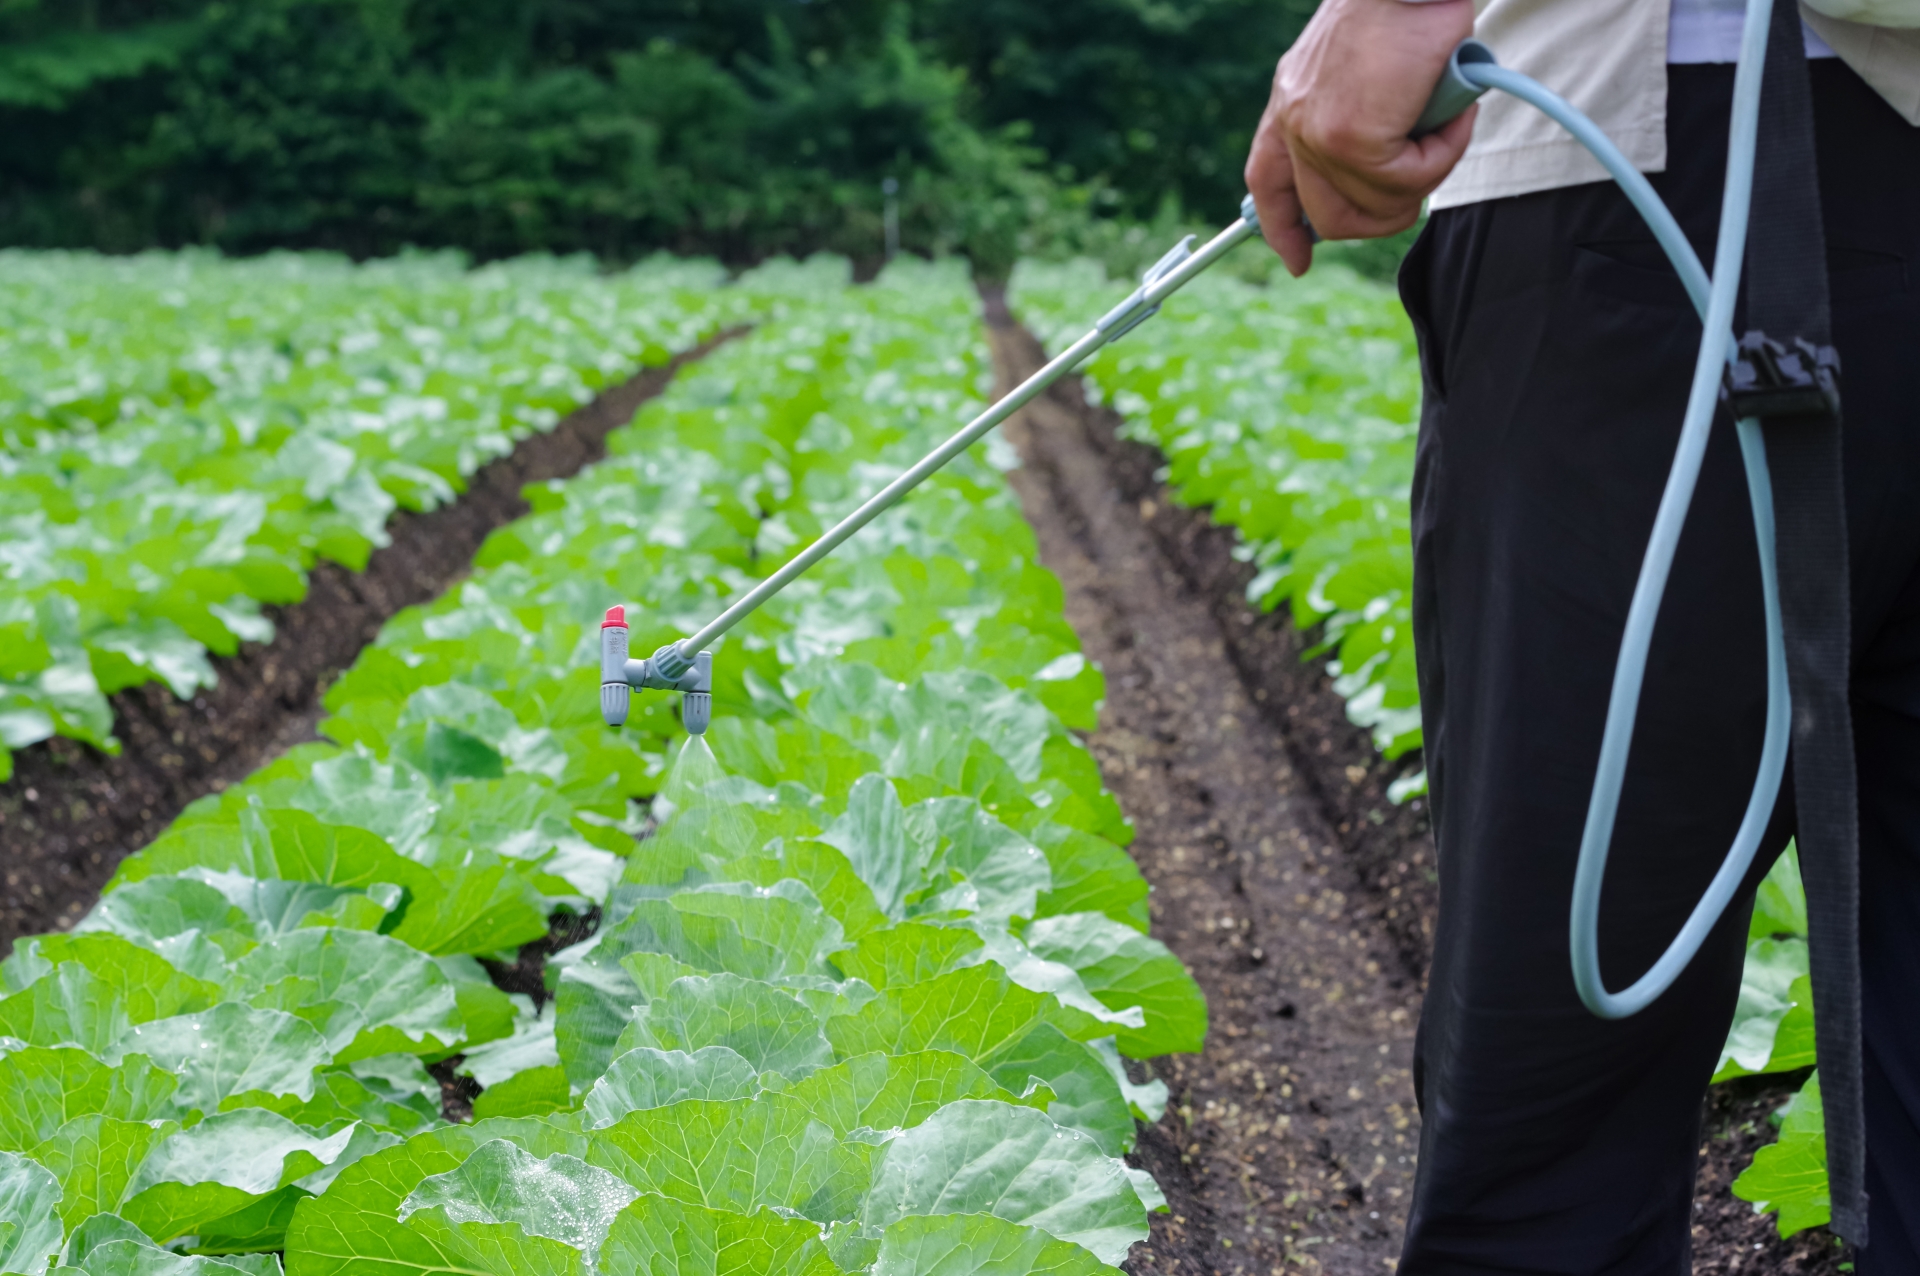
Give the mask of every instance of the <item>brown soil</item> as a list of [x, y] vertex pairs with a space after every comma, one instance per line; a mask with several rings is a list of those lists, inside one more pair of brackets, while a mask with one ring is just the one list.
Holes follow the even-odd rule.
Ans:
[[554, 993], [547, 980], [547, 959], [554, 953], [590, 938], [597, 930], [602, 918], [602, 910], [596, 905], [581, 913], [561, 911], [551, 915], [549, 935], [521, 946], [513, 963], [481, 958], [481, 964], [496, 987], [508, 993], [519, 993], [529, 996], [538, 1010]]
[[1699, 1175], [1695, 1192], [1694, 1276], [1802, 1276], [1842, 1272], [1855, 1254], [1825, 1228], [1813, 1229], [1783, 1241], [1778, 1236], [1773, 1217], [1753, 1214], [1750, 1204], [1732, 1196], [1727, 1187], [1749, 1164], [1756, 1150], [1775, 1141], [1777, 1134], [1769, 1119], [1805, 1081], [1805, 1072], [1785, 1077], [1755, 1077], [1715, 1086], [1707, 1096]]
[[[1135, 491], [1087, 427], [1099, 419], [1065, 394], [1039, 399], [1008, 425], [1027, 467], [1011, 477], [1039, 534], [1042, 559], [1065, 583], [1068, 618], [1109, 680], [1102, 727], [1088, 741], [1137, 833], [1131, 850], [1151, 882], [1154, 929], [1190, 967], [1208, 996], [1211, 1018], [1205, 1053], [1155, 1061], [1173, 1096], [1165, 1119], [1145, 1133], [1138, 1157], [1167, 1187], [1172, 1212], [1154, 1219], [1152, 1241], [1131, 1260], [1134, 1273], [1267, 1273], [1277, 1270], [1380, 1273], [1397, 1253], [1419, 1136], [1409, 1068], [1421, 983], [1407, 945], [1377, 920], [1390, 896], [1369, 886], [1347, 845], [1377, 847], [1382, 825], [1324, 799], [1330, 770], [1344, 793], [1378, 786], [1368, 767], [1353, 781], [1334, 768], [1348, 747], [1297, 694], [1301, 667], [1286, 659], [1287, 686], [1246, 681], [1214, 609], [1217, 580], [1190, 581], [1163, 549], [1156, 526], [1179, 517], [1157, 496]], [[1002, 382], [1039, 366], [1039, 349], [1024, 332], [1002, 327], [992, 333]], [[1398, 844], [1397, 878], [1415, 882], [1432, 855], [1417, 839]]]
[[458, 1073], [457, 1069], [466, 1056], [457, 1054], [427, 1066], [428, 1073], [439, 1085], [441, 1092], [441, 1118], [449, 1122], [464, 1123], [473, 1120], [473, 1104], [484, 1089], [472, 1077]]
[[[1318, 662], [1302, 662], [1312, 638], [1244, 602], [1252, 568], [1233, 559], [1234, 534], [1170, 500], [1156, 450], [1119, 438], [1117, 416], [1088, 406], [1077, 380], [1067, 380], [1019, 414], [1006, 427], [1026, 466], [1010, 476], [1038, 533], [1042, 560], [1064, 581], [1068, 618], [1109, 680], [1102, 726], [1088, 741], [1137, 833], [1131, 849], [1151, 883], [1155, 932], [1189, 965], [1210, 1000], [1206, 1053], [1153, 1061], [1174, 1096], [1163, 1121], [1144, 1130], [1135, 1158], [1165, 1185], [1171, 1207], [1127, 1266], [1137, 1275], [1301, 1272], [1377, 1276], [1396, 1264], [1420, 1127], [1408, 1069], [1437, 904], [1432, 840], [1421, 803], [1390, 804], [1385, 785], [1418, 762], [1385, 763], [1351, 722]], [[1836, 1272], [1848, 1256], [1823, 1229], [1786, 1241], [1725, 1188], [1773, 1133], [1765, 1118], [1795, 1086], [1760, 1079], [1707, 1096], [1694, 1234], [1698, 1274]], [[1042, 362], [1039, 346], [990, 291], [986, 304], [1001, 391]]]
[[[506, 992], [529, 995], [538, 1010], [553, 994], [546, 981], [546, 961], [553, 953], [591, 937], [601, 921], [601, 911], [596, 905], [581, 915], [566, 909], [550, 915], [548, 935], [522, 945], [513, 962], [479, 959], [495, 986]], [[458, 1071], [466, 1055], [457, 1053], [428, 1066], [428, 1072], [440, 1086], [442, 1119], [456, 1123], [470, 1122], [474, 1116], [474, 1103], [485, 1090], [475, 1078]]]
[[602, 393], [546, 433], [533, 435], [474, 474], [458, 499], [427, 514], [398, 513], [387, 524], [392, 544], [373, 553], [364, 573], [323, 562], [310, 573], [307, 596], [298, 604], [263, 609], [276, 625], [273, 642], [244, 644], [234, 657], [216, 660], [217, 686], [183, 702], [155, 682], [111, 697], [122, 751], [117, 758], [60, 738], [16, 753], [13, 779], [0, 787], [0, 858], [5, 874], [0, 894], [0, 954], [10, 950], [16, 937], [68, 927], [82, 915], [123, 856], [154, 838], [187, 803], [239, 780], [293, 744], [314, 739], [323, 691], [398, 610], [436, 598], [463, 575], [487, 534], [528, 511], [519, 492], [529, 483], [568, 476], [605, 455], [604, 439], [669, 382], [678, 367], [737, 334], [730, 332]]

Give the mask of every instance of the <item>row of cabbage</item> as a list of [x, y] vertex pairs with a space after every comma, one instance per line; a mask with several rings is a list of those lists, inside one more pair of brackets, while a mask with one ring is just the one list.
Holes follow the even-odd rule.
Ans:
[[[125, 865], [76, 933], [22, 941], [0, 972], [0, 1271], [215, 1276], [336, 1273], [916, 1273], [1108, 1271], [1144, 1235], [1159, 1189], [1122, 1159], [1167, 1096], [1123, 1061], [1200, 1047], [1207, 1016], [1197, 985], [1147, 930], [1146, 885], [1122, 847], [1130, 831], [1070, 727], [1093, 726], [1103, 680], [1081, 655], [1018, 507], [979, 448], [749, 622], [717, 650], [715, 722], [704, 742], [680, 735], [670, 698], [645, 692], [622, 734], [598, 722], [598, 617], [623, 603], [639, 650], [686, 630], [979, 406], [989, 370], [964, 272], [909, 264], [858, 290], [832, 262], [755, 272], [770, 321], [691, 368], [610, 442], [610, 459], [570, 481], [529, 489], [536, 512], [493, 536], [458, 592], [397, 617], [328, 695], [325, 736], [189, 812]], [[566, 913], [598, 928], [549, 958], [542, 984], [504, 993], [487, 975]], [[472, 1123], [448, 1124], [429, 1065], [479, 1084]]]
[[230, 262], [202, 252], [106, 258], [89, 254], [0, 252], [0, 781], [11, 772], [11, 751], [59, 734], [115, 749], [108, 694], [156, 680], [183, 698], [215, 681], [209, 658], [273, 636], [260, 605], [297, 602], [317, 560], [362, 568], [396, 508], [424, 511], [452, 498], [476, 469], [642, 365], [658, 364], [752, 310], [748, 294], [716, 287], [725, 277], [715, 264], [656, 259], [621, 274], [598, 276], [586, 260], [523, 259], [469, 272], [456, 256], [421, 256], [358, 265], [315, 253]]
[[[1258, 568], [1247, 597], [1265, 611], [1285, 605], [1303, 630], [1317, 625], [1350, 716], [1391, 760], [1420, 747], [1421, 735], [1411, 619], [1412, 567], [1409, 500], [1421, 383], [1411, 328], [1392, 290], [1335, 265], [1271, 289], [1219, 274], [1204, 276], [1165, 303], [1165, 315], [1100, 353], [1085, 373], [1088, 394], [1123, 415], [1125, 436], [1156, 446], [1166, 458], [1166, 480], [1178, 501], [1203, 508], [1240, 535], [1239, 554]], [[1087, 316], [1116, 301], [1133, 285], [1108, 280], [1099, 264], [1083, 260], [1059, 264], [1021, 261], [1011, 280], [1008, 301], [1019, 318], [1050, 348], [1062, 347], [1084, 331]], [[1423, 772], [1394, 787], [1396, 800], [1424, 791]]]
[[[1390, 759], [1417, 748], [1421, 739], [1411, 620], [1410, 482], [1421, 385], [1412, 331], [1392, 290], [1335, 267], [1268, 289], [1226, 277], [1204, 277], [1166, 303], [1167, 318], [1144, 327], [1100, 355], [1086, 374], [1089, 395], [1121, 412], [1126, 436], [1155, 446], [1167, 457], [1166, 478], [1178, 498], [1238, 531], [1241, 553], [1258, 566], [1248, 599], [1267, 610], [1285, 603], [1302, 629], [1321, 624], [1324, 640], [1312, 654], [1334, 653], [1329, 665], [1350, 714]], [[1769, 877], [1756, 910], [1738, 1013], [1714, 1080], [1803, 1070], [1814, 1063], [1804, 901], [1791, 851]], [[1733, 1190], [1759, 1208], [1777, 1210], [1783, 1235], [1826, 1222], [1824, 1138], [1816, 1077], [1779, 1114], [1781, 1142], [1761, 1151]], [[1085, 318], [1131, 286], [1109, 281], [1096, 263], [1021, 263], [1012, 280], [1009, 303], [1046, 345], [1062, 346], [1083, 331]], [[1421, 771], [1392, 786], [1397, 799], [1425, 791]]]

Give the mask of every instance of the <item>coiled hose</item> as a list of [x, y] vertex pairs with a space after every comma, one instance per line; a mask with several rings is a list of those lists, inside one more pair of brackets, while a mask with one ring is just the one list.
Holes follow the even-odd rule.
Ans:
[[1478, 89], [1500, 89], [1542, 110], [1584, 145], [1615, 179], [1665, 250], [1705, 325], [1678, 446], [1634, 591], [1618, 656], [1596, 773], [1579, 850], [1570, 917], [1570, 949], [1574, 979], [1581, 1001], [1597, 1016], [1616, 1020], [1636, 1013], [1658, 998], [1688, 965], [1737, 892], [1756, 854], [1776, 801], [1788, 751], [1791, 712], [1775, 555], [1775, 533], [1769, 471], [1759, 421], [1742, 418], [1736, 425], [1753, 512], [1763, 589], [1768, 705], [1761, 759], [1745, 814], [1721, 867], [1673, 941], [1649, 970], [1622, 992], [1607, 991], [1600, 970], [1598, 939], [1602, 887], [1655, 623], [1702, 464], [1732, 343], [1731, 327], [1748, 229], [1762, 77], [1773, 0], [1748, 0], [1735, 81], [1728, 164], [1711, 282], [1678, 224], [1645, 178], [1593, 122], [1552, 91], [1523, 74], [1498, 66], [1484, 47], [1471, 42], [1457, 53], [1451, 72]]

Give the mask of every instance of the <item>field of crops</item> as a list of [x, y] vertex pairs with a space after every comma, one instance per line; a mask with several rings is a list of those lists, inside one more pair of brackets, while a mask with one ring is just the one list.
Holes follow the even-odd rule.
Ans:
[[587, 260], [526, 259], [469, 273], [453, 256], [405, 258], [358, 267], [330, 258], [284, 254], [235, 264], [196, 254], [103, 258], [81, 254], [0, 253], [0, 608], [0, 781], [12, 774], [11, 752], [57, 734], [115, 749], [108, 694], [156, 679], [184, 698], [215, 681], [209, 658], [273, 636], [260, 604], [297, 601], [316, 560], [363, 567], [394, 509], [428, 510], [452, 498], [476, 469], [642, 364], [656, 364], [747, 315], [750, 294], [716, 288], [718, 267], [659, 258], [622, 274], [601, 277]]
[[[1157, 1187], [1118, 1159], [1167, 1100], [1162, 1085], [1134, 1083], [1121, 1061], [1200, 1047], [1206, 1008], [1177, 960], [1146, 934], [1145, 883], [1121, 847], [1129, 829], [1069, 726], [1091, 726], [1102, 685], [1060, 617], [1059, 591], [991, 465], [963, 462], [721, 648], [712, 745], [682, 736], [664, 697], [645, 697], [624, 735], [598, 723], [596, 617], [624, 602], [642, 647], [711, 612], [977, 405], [984, 369], [972, 291], [957, 269], [907, 266], [860, 290], [832, 263], [761, 271], [736, 285], [769, 321], [679, 379], [588, 473], [535, 494], [536, 513], [496, 535], [457, 592], [396, 620], [327, 696], [326, 737], [185, 813], [164, 837], [124, 862], [110, 890], [74, 931], [20, 942], [4, 965], [0, 1267], [37, 1276], [54, 1261], [98, 1275], [156, 1269], [170, 1243], [198, 1254], [166, 1268], [269, 1270], [279, 1250], [289, 1271], [952, 1272], [1101, 1270], [1143, 1237]], [[489, 976], [557, 917], [572, 935], [516, 993]], [[431, 1064], [473, 1095], [474, 1123], [447, 1124]]]
[[[731, 280], [715, 265], [659, 259], [610, 275], [583, 261], [519, 260], [468, 272], [458, 260], [0, 255], [0, 767], [55, 735], [114, 750], [112, 693], [151, 681], [186, 700], [214, 684], [239, 644], [273, 640], [266, 609], [298, 600], [318, 563], [364, 569], [396, 513], [455, 503], [471, 477], [609, 386], [734, 327], [753, 331], [685, 366], [585, 471], [526, 489], [529, 514], [496, 530], [453, 589], [394, 617], [326, 689], [318, 736], [182, 809], [68, 929], [18, 940], [0, 967], [0, 1273], [146, 1276], [683, 1273], [1090, 1273], [1224, 1261], [1231, 1236], [1179, 1251], [1207, 1129], [1278, 1104], [1258, 1130], [1329, 1128], [1300, 1060], [1285, 1086], [1232, 1061], [1217, 1097], [1167, 1093], [1177, 1053], [1226, 1058], [1206, 997], [1228, 994], [1231, 1039], [1294, 1016], [1292, 1001], [1246, 1019], [1253, 970], [1345, 901], [1329, 877], [1298, 936], [1245, 934], [1225, 909], [1175, 935], [1134, 856], [1111, 748], [1091, 753], [1109, 685], [1065, 617], [1074, 605], [1003, 475], [1019, 458], [1002, 439], [980, 445], [731, 634], [716, 650], [713, 729], [689, 738], [673, 696], [642, 692], [622, 732], [600, 721], [598, 619], [624, 605], [637, 655], [699, 626], [980, 408], [995, 379], [978, 296], [963, 266], [902, 260], [859, 287], [839, 259], [771, 263]], [[1170, 497], [1233, 530], [1253, 607], [1287, 612], [1405, 804], [1425, 793], [1411, 631], [1408, 496], [1419, 388], [1410, 332], [1388, 289], [1329, 268], [1273, 289], [1207, 278], [1089, 368], [1085, 388], [1163, 461]], [[1803, 900], [1789, 859], [1761, 892], [1738, 1016], [1715, 1080], [1804, 1072], [1813, 1062]], [[1782, 1236], [1826, 1221], [1818, 1081], [1809, 1078], [1734, 1191], [1776, 1213]], [[1060, 344], [1126, 291], [1091, 263], [1020, 266], [1009, 303], [1042, 342]], [[1154, 887], [1184, 897], [1187, 848], [1167, 846]], [[1386, 1133], [1360, 1113], [1352, 1131], [1383, 1167]], [[1361, 933], [1334, 928], [1330, 960], [1355, 965]], [[1371, 1271], [1393, 1238], [1361, 1221]], [[1379, 1095], [1400, 1132], [1412, 1097]], [[1335, 1178], [1333, 1210], [1365, 1200]]]

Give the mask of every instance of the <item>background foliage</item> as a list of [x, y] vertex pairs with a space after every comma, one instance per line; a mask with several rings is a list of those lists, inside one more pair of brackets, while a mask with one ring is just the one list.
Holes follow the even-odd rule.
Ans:
[[378, 255], [409, 245], [461, 247], [484, 257], [544, 249], [630, 258], [658, 247], [741, 259], [824, 248], [871, 256], [881, 242], [881, 179], [898, 178], [906, 247], [965, 250], [981, 265], [1004, 267], [1018, 250], [1097, 220], [1220, 216], [1238, 202], [1242, 161], [1275, 59], [1310, 14], [1313, 0], [966, 0], [474, 0], [5, 0], [0, 14], [0, 243], [107, 249], [207, 243], [235, 253], [289, 245]]

